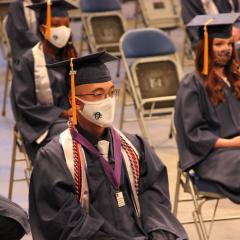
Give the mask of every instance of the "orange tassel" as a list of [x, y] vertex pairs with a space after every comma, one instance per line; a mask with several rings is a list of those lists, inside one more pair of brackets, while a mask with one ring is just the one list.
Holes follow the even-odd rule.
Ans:
[[51, 0], [47, 0], [47, 8], [46, 23], [46, 27], [45, 38], [48, 40], [50, 40], [51, 36]]
[[72, 122], [74, 126], [77, 124], [76, 108], [75, 91], [75, 73], [73, 65], [73, 59], [75, 58], [71, 58], [70, 61], [70, 69], [71, 85], [71, 97], [72, 113]]
[[208, 70], [209, 64], [208, 57], [209, 53], [208, 44], [208, 32], [207, 28], [208, 24], [212, 22], [213, 20], [214, 19], [210, 19], [205, 23], [204, 28], [204, 48], [203, 63], [203, 67], [202, 74], [204, 75], [208, 75], [209, 69]]

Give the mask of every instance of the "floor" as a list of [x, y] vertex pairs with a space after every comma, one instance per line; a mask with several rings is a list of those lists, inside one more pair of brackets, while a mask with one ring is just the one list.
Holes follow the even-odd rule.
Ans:
[[[165, 117], [165, 118], [147, 122], [147, 128], [154, 147], [158, 155], [168, 168], [170, 196], [173, 203], [176, 182], [177, 166], [178, 155], [176, 145], [174, 139], [169, 139], [168, 136], [170, 128], [170, 117]], [[0, 151], [1, 155], [0, 160], [0, 194], [7, 196], [8, 194], [9, 180], [12, 148], [14, 120], [11, 111], [10, 102], [8, 96], [6, 105], [7, 112], [5, 117], [0, 116]], [[240, 220], [228, 220], [230, 221], [216, 222], [213, 227], [211, 238], [211, 240], [240, 240]], [[13, 201], [21, 205], [24, 209], [28, 210], [28, 187], [25, 181], [14, 185], [13, 194]], [[240, 215], [240, 207], [227, 200], [223, 200], [219, 206], [218, 216], [227, 216]], [[192, 219], [191, 213], [193, 208], [191, 203], [184, 203], [179, 206], [178, 218], [182, 221]], [[6, 63], [1, 54], [0, 57], [0, 108], [2, 108], [3, 91], [4, 87]], [[182, 51], [183, 41], [183, 33], [179, 30], [175, 30], [170, 33], [171, 40], [173, 40], [180, 55]], [[188, 224], [183, 226], [185, 227], [191, 240], [198, 240], [198, 236], [194, 224]], [[124, 130], [129, 131], [127, 132], [142, 134], [136, 121], [124, 125]], [[114, 79], [116, 68], [115, 64], [110, 64], [110, 67], [114, 82], [121, 88], [123, 79], [123, 67], [121, 70], [121, 75], [119, 79]], [[78, 22], [74, 22], [72, 26], [75, 34], [74, 38], [76, 42], [79, 41], [80, 35], [79, 31], [77, 31], [80, 27]], [[116, 111], [115, 126], [119, 126], [121, 100], [121, 94], [120, 94], [118, 107]], [[131, 15], [133, 7], [130, 2], [129, 5], [124, 5], [124, 12], [127, 17]], [[24, 165], [19, 163], [15, 174], [19, 177], [22, 177]], [[204, 212], [208, 217], [211, 212], [212, 202], [204, 207]], [[133, 108], [129, 107], [127, 110], [127, 117], [134, 117], [134, 113]], [[194, 67], [191, 64], [184, 67], [184, 71], [185, 73], [189, 71]], [[24, 240], [28, 240], [32, 239], [31, 234], [23, 238]], [[189, 195], [182, 193], [181, 197], [186, 197]]]

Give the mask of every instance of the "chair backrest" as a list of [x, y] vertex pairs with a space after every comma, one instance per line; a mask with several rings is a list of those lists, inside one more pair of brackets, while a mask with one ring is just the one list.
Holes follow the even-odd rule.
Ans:
[[121, 11], [121, 7], [120, 3], [116, 0], [81, 0], [80, 3], [81, 9], [83, 14], [82, 17], [83, 31], [86, 33], [91, 52], [101, 51], [105, 50], [115, 55], [120, 56], [119, 47], [119, 41], [126, 29], [126, 25], [123, 17]]
[[120, 41], [120, 48], [123, 61], [133, 95], [137, 105], [142, 105], [145, 109], [154, 108], [156, 109], [173, 107], [173, 103], [181, 76], [181, 66], [177, 56], [175, 47], [169, 37], [162, 30], [151, 28], [146, 29], [130, 30], [123, 35]]
[[176, 28], [180, 26], [181, 22], [181, 20], [177, 5], [174, 0], [138, 0], [138, 3], [142, 13], [145, 22], [148, 27], [153, 27], [165, 29], [166, 28]]
[[124, 54], [126, 58], [136, 58], [143, 57], [158, 56], [170, 54], [174, 54], [176, 51], [176, 49], [172, 42], [165, 32], [162, 31], [158, 29], [152, 28], [142, 28], [144, 29], [131, 30], [126, 33], [123, 37], [121, 43]]
[[118, 0], [81, 0], [80, 3], [80, 7], [82, 12], [98, 12], [113, 11], [120, 10], [121, 8], [121, 6]]

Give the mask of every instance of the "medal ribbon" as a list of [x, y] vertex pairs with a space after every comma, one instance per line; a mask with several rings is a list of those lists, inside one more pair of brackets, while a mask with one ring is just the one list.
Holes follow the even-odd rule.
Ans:
[[97, 156], [100, 161], [102, 167], [108, 179], [111, 183], [115, 190], [118, 191], [120, 186], [121, 176], [122, 161], [121, 146], [120, 138], [116, 131], [115, 130], [111, 128], [111, 133], [113, 140], [113, 145], [114, 153], [113, 151], [114, 157], [115, 162], [114, 171], [110, 164], [106, 161], [97, 149], [83, 136], [74, 129], [71, 129], [71, 133], [74, 140], [75, 140], [84, 147], [92, 153]]

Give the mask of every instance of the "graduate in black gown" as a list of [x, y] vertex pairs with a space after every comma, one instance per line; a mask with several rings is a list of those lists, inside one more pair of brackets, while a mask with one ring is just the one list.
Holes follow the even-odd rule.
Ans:
[[[29, 206], [30, 222], [33, 238], [39, 240], [65, 239], [104, 240], [142, 240], [146, 239], [159, 240], [189, 239], [182, 226], [171, 212], [169, 196], [167, 170], [150, 146], [139, 136], [123, 133], [112, 127], [115, 109], [115, 96], [118, 92], [114, 87], [108, 69], [104, 63], [116, 59], [111, 55], [105, 52], [101, 52], [72, 60], [72, 69], [68, 67], [71, 60], [48, 66], [57, 69], [67, 68], [71, 75], [71, 89], [70, 100], [73, 111], [73, 116], [69, 123], [69, 128], [42, 148], [38, 154], [38, 159], [34, 168], [31, 180], [29, 198]], [[66, 78], [69, 79], [69, 73]], [[76, 84], [75, 90], [74, 80]]]
[[180, 157], [180, 166], [184, 172], [192, 168], [203, 179], [212, 181], [223, 195], [227, 197], [235, 203], [240, 203], [240, 180], [239, 176], [240, 172], [240, 76], [239, 65], [236, 61], [231, 31], [232, 25], [239, 16], [239, 14], [220, 14], [211, 22], [207, 22], [213, 17], [206, 15], [195, 17], [189, 24], [189, 26], [201, 26], [199, 29], [200, 38], [203, 38], [203, 24], [209, 23], [206, 27], [208, 35], [208, 47], [209, 51], [207, 51], [207, 40], [203, 45], [204, 40], [200, 40], [197, 48], [196, 59], [196, 70], [186, 75], [181, 82], [177, 95], [175, 106], [175, 122], [177, 133], [177, 141]]
[[[181, 0], [181, 14], [184, 24], [187, 25], [194, 17], [198, 15], [213, 14], [223, 13], [238, 12], [240, 11], [240, 7], [239, 2], [238, 0]], [[193, 45], [198, 41], [198, 34], [196, 30], [197, 29], [187, 29], [190, 39]]]
[[24, 235], [29, 233], [30, 231], [30, 227], [27, 213], [19, 206], [13, 202], [6, 198], [0, 195], [0, 239], [3, 240], [17, 240], [21, 239]]
[[42, 1], [40, 0], [16, 0], [10, 4], [8, 11], [8, 18], [6, 28], [11, 48], [11, 52], [14, 63], [18, 61], [21, 56], [29, 49], [36, 45], [40, 40], [38, 32], [38, 28], [37, 17], [35, 11], [31, 10], [26, 6]]
[[67, 119], [71, 111], [67, 97], [65, 77], [65, 72], [58, 72], [46, 68], [47, 63], [68, 59], [77, 55], [71, 41], [71, 30], [69, 26], [69, 19], [67, 11], [76, 7], [69, 3], [64, 1], [55, 0], [50, 4], [50, 12], [45, 1], [43, 3], [31, 5], [30, 8], [35, 10], [39, 15], [38, 21], [40, 25], [39, 29], [43, 39], [21, 57], [20, 63], [16, 64], [12, 86], [12, 102], [16, 111], [16, 120], [17, 126], [21, 133], [24, 139], [28, 155], [33, 162], [38, 149], [47, 142], [66, 128]]

